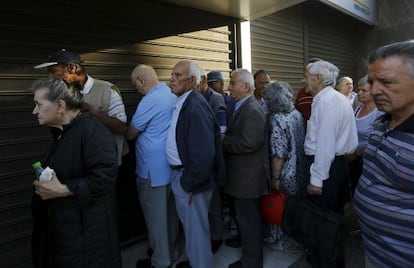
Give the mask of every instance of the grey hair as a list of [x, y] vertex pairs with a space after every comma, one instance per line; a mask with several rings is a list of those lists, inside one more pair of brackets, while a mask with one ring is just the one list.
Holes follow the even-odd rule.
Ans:
[[338, 80], [337, 84], [338, 86], [344, 81], [347, 79], [350, 79], [352, 82], [353, 80], [351, 77], [347, 76], [342, 76], [344, 77], [340, 77]]
[[231, 72], [231, 76], [237, 75], [240, 80], [244, 83], [246, 83], [248, 84], [250, 89], [250, 93], [254, 91], [254, 79], [252, 73], [246, 69], [242, 69], [240, 68]]
[[198, 84], [196, 85], [198, 86], [200, 85], [204, 78], [207, 82], [207, 78], [205, 70], [200, 65], [199, 67], [199, 72], [200, 80]]
[[369, 84], [368, 80], [368, 76], [366, 75], [360, 79], [357, 84], [358, 85], [362, 85]]
[[308, 64], [307, 67], [308, 70], [311, 75], [321, 75], [322, 81], [322, 85], [327, 86], [335, 87], [337, 78], [339, 73], [339, 68], [333, 64], [327, 61], [318, 61], [311, 63]]
[[188, 73], [188, 77], [194, 76], [196, 80], [196, 86], [200, 84], [201, 80], [201, 74], [199, 65], [195, 62], [191, 60], [185, 61], [189, 63]]
[[294, 109], [293, 100], [293, 92], [291, 86], [287, 83], [282, 81], [279, 81], [268, 84], [263, 91], [263, 97], [266, 103], [268, 109], [270, 113], [290, 113]]
[[47, 80], [41, 79], [36, 81], [32, 84], [31, 89], [34, 93], [39, 90], [43, 89], [47, 89], [48, 91], [45, 96], [47, 100], [53, 103], [57, 103], [60, 99], [61, 100], [65, 101], [67, 108], [73, 110], [80, 109], [83, 104], [83, 98], [80, 92], [81, 88], [79, 84], [74, 83], [72, 84], [68, 84], [62, 79], [51, 79]]
[[406, 40], [408, 41], [398, 42], [394, 43], [383, 46], [373, 51], [368, 57], [368, 63], [371, 64], [378, 59], [383, 59], [394, 56], [398, 56], [405, 59], [410, 68], [410, 74], [411, 78], [414, 78], [414, 40]]

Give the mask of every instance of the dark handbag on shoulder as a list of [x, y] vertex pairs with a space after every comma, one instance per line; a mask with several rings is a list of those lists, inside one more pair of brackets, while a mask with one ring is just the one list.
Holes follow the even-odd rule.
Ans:
[[322, 208], [313, 203], [308, 197], [298, 196], [291, 196], [287, 200], [283, 217], [282, 226], [281, 225], [283, 232], [293, 239], [300, 243], [311, 251], [326, 259], [335, 260], [340, 255], [340, 251], [343, 250], [340, 246], [344, 237], [344, 220], [343, 216], [330, 210]]

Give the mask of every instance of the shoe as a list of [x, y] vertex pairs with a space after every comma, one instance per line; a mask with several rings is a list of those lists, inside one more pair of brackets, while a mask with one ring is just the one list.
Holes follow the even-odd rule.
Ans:
[[232, 236], [238, 236], [238, 234], [239, 234], [237, 225], [234, 219], [232, 218], [231, 217], [229, 224], [229, 234]]
[[211, 243], [211, 249], [213, 254], [215, 254], [219, 249], [223, 243], [223, 240], [221, 239], [217, 240], [213, 240], [212, 238]]
[[190, 261], [184, 261], [179, 263], [174, 267], [177, 268], [191, 268], [191, 266], [189, 262]]
[[312, 258], [310, 254], [307, 254], [306, 256], [306, 260], [308, 264], [312, 266]]
[[241, 238], [238, 236], [234, 238], [232, 238], [225, 240], [225, 245], [232, 248], [240, 248], [241, 246]]
[[153, 254], [153, 252], [154, 252], [152, 248], [148, 248], [146, 252], [147, 256], [151, 258]]
[[242, 266], [242, 264], [240, 260], [237, 261], [229, 265], [228, 268], [241, 268]]
[[136, 268], [150, 268], [152, 267], [151, 260], [150, 258], [145, 258], [147, 259], [141, 259], [136, 262]]

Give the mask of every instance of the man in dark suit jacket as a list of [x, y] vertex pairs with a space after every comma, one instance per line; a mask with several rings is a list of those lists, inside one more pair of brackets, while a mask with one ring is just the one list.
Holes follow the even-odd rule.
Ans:
[[[224, 177], [222, 166], [224, 166], [220, 144], [220, 132], [213, 113], [208, 103], [196, 88], [200, 81], [200, 73], [198, 65], [191, 61], [180, 61], [175, 66], [170, 77], [170, 86], [172, 90], [178, 97], [172, 117], [167, 140], [167, 153], [168, 161], [172, 168], [171, 188], [175, 197], [177, 213], [183, 225], [186, 251], [191, 267], [204, 268], [210, 268], [214, 266], [214, 259], [211, 251], [208, 212], [209, 205], [215, 185], [215, 179]], [[188, 264], [180, 264], [175, 267], [189, 267]]]
[[252, 96], [254, 88], [254, 82], [252, 74], [248, 71], [244, 69], [238, 69], [232, 72], [229, 88], [231, 95], [235, 102], [235, 107], [233, 115], [228, 124], [228, 128], [223, 141], [223, 149], [225, 154], [227, 174], [227, 179], [225, 185], [225, 192], [234, 198], [234, 201], [243, 252], [240, 260], [230, 265], [231, 268], [240, 267], [245, 267], [254, 268], [263, 266], [262, 243], [262, 221], [260, 211], [260, 197], [268, 193], [270, 183], [269, 162], [266, 121], [265, 115], [256, 99]]

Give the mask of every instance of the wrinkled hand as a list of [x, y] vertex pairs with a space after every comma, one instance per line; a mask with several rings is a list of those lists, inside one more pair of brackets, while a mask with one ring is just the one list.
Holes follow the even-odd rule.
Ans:
[[311, 195], [322, 195], [322, 187], [318, 187], [311, 184], [308, 184], [307, 189], [307, 190], [310, 196]]
[[58, 179], [54, 173], [53, 176], [51, 180], [46, 182], [41, 182], [37, 180], [34, 181], [35, 191], [43, 200], [58, 198], [60, 197], [64, 197], [72, 194], [65, 185], [61, 184], [61, 183]]

